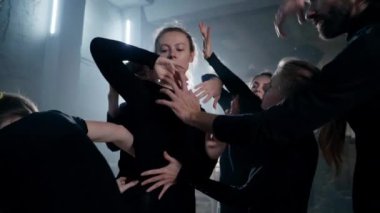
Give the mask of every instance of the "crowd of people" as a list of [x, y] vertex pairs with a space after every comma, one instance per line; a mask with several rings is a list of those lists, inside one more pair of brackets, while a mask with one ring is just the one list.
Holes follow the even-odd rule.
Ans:
[[[279, 8], [274, 21], [276, 31], [280, 37], [286, 36], [282, 26], [287, 16], [296, 14], [300, 22], [310, 19], [316, 27], [322, 39], [328, 39], [347, 34], [347, 46], [335, 57], [320, 69], [311, 63], [295, 58], [283, 57], [273, 73], [264, 72], [254, 76], [250, 87], [219, 60], [212, 48], [211, 28], [204, 23], [200, 23], [199, 27], [203, 40], [203, 57], [215, 71], [215, 75], [202, 76], [203, 82], [192, 90], [188, 85], [188, 74], [195, 56], [195, 46], [192, 36], [183, 28], [176, 26], [162, 28], [155, 39], [153, 52], [118, 41], [99, 37], [91, 40], [90, 51], [99, 70], [109, 84], [107, 122], [86, 120], [54, 110], [39, 112], [33, 101], [19, 94], [0, 92], [0, 169], [0, 212], [130, 212], [134, 213], [173, 212], [196, 212], [195, 188], [221, 202], [221, 213], [236, 212], [274, 213], [281, 212], [307, 213], [310, 193], [317, 165], [319, 145], [327, 162], [339, 169], [342, 160], [340, 156], [343, 144], [346, 122], [352, 127], [356, 137], [356, 160], [352, 196], [353, 209], [354, 213], [371, 212], [380, 212], [379, 175], [374, 171], [379, 163], [376, 122], [380, 119], [380, 88], [377, 82], [380, 76], [380, 66], [378, 62], [380, 47], [380, 2], [376, 0], [284, 0]], [[92, 141], [104, 141], [112, 152], [120, 149], [119, 172], [115, 178], [107, 162]], [[216, 115], [205, 111], [201, 106], [200, 101], [206, 102], [212, 100], [214, 108], [219, 104], [225, 111], [225, 115]], [[220, 181], [211, 180], [210, 176], [219, 158], [221, 166]], [[321, 128], [321, 133], [317, 141], [313, 131]], [[119, 105], [119, 95], [126, 101]]]

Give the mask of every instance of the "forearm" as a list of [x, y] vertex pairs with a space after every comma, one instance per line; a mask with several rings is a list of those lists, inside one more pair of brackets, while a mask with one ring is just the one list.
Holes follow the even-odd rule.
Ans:
[[217, 115], [211, 114], [206, 112], [198, 111], [200, 112], [195, 112], [190, 115], [188, 120], [185, 122], [188, 123], [190, 125], [195, 127], [207, 133], [212, 133], [213, 129], [212, 130], [213, 123]]
[[131, 154], [132, 155], [134, 155], [134, 152], [132, 148], [133, 142], [134, 139], [132, 134], [124, 127], [123, 126], [111, 123], [94, 121], [86, 121], [87, 129], [88, 127], [88, 132], [87, 134], [90, 139], [94, 141], [97, 141], [112, 142], [121, 149]]
[[208, 62], [213, 68], [218, 75], [220, 79], [227, 88], [231, 93], [233, 95], [237, 95], [248, 94], [252, 93], [248, 86], [244, 82], [219, 60], [215, 54], [216, 53], [212, 53], [212, 54], [207, 60]]

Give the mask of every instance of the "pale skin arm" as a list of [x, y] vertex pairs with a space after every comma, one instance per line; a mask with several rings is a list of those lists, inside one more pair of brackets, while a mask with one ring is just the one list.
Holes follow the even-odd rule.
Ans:
[[305, 2], [308, 2], [308, 0], [283, 0], [283, 1], [278, 10], [275, 16], [275, 18], [274, 23], [276, 32], [279, 37], [286, 37], [286, 35], [283, 29], [283, 25], [286, 19], [286, 17], [292, 14], [296, 14], [298, 18], [299, 23], [302, 24], [305, 20], [304, 7], [305, 9]]
[[134, 156], [133, 141], [134, 139], [132, 134], [124, 127], [120, 125], [115, 124], [106, 122], [94, 121], [86, 121], [87, 129], [88, 127], [88, 132], [87, 134], [89, 138], [93, 141], [97, 141], [112, 142], [121, 149]]

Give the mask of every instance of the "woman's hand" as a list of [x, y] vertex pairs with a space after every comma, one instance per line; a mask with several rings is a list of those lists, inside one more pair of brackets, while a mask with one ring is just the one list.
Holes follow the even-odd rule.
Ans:
[[291, 14], [297, 14], [298, 20], [301, 25], [305, 20], [305, 10], [304, 12], [305, 4], [305, 0], [283, 0], [283, 2], [279, 8], [275, 16], [275, 20], [274, 23], [276, 32], [279, 37], [286, 37], [286, 35], [284, 31], [283, 30], [283, 25], [286, 18], [288, 16]]
[[125, 177], [120, 177], [116, 179], [116, 180], [120, 193], [123, 193], [130, 188], [137, 185], [139, 181], [136, 180], [127, 182], [127, 178]]
[[223, 86], [222, 82], [219, 78], [215, 77], [208, 80], [199, 84], [195, 87], [195, 91], [194, 94], [200, 99], [204, 98], [202, 102], [205, 103], [206, 103], [213, 97], [214, 99], [213, 106], [215, 110], [217, 106], [217, 104], [221, 96]]
[[156, 101], [156, 103], [170, 107], [173, 111], [180, 119], [186, 123], [191, 121], [191, 116], [196, 113], [201, 112], [201, 109], [198, 98], [196, 96], [192, 91], [187, 89], [186, 82], [186, 78], [183, 72], [178, 74], [180, 83], [176, 82], [179, 80], [169, 80], [169, 84], [172, 89], [164, 88], [161, 89], [161, 92], [169, 96], [170, 100], [160, 99]]
[[164, 57], [159, 56], [161, 57], [158, 57], [154, 65], [154, 70], [152, 71], [147, 75], [149, 80], [150, 80], [162, 86], [167, 87], [169, 86], [169, 81], [173, 81], [174, 80], [177, 73], [185, 73], [185, 71], [183, 67], [175, 63], [174, 61]]
[[210, 27], [205, 24], [204, 22], [200, 22], [199, 25], [199, 29], [201, 33], [203, 41], [203, 54], [205, 59], [207, 59], [211, 56], [212, 52], [211, 37], [211, 32]]
[[142, 182], [142, 186], [152, 183], [154, 184], [148, 188], [146, 192], [150, 192], [162, 186], [163, 186], [158, 199], [161, 199], [162, 197], [165, 193], [176, 181], [176, 179], [181, 168], [181, 165], [175, 158], [171, 157], [165, 150], [164, 154], [164, 158], [170, 163], [168, 165], [164, 167], [159, 169], [155, 169], [146, 171], [141, 174], [143, 176], [153, 176], [148, 179]]

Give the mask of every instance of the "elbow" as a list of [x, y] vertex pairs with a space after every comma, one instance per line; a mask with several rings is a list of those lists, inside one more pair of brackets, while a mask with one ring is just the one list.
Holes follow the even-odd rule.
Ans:
[[93, 39], [92, 40], [90, 44], [90, 51], [93, 56], [96, 56], [97, 54], [98, 53], [102, 53], [100, 52], [105, 51], [101, 49], [103, 41], [104, 41], [104, 38], [96, 37]]

